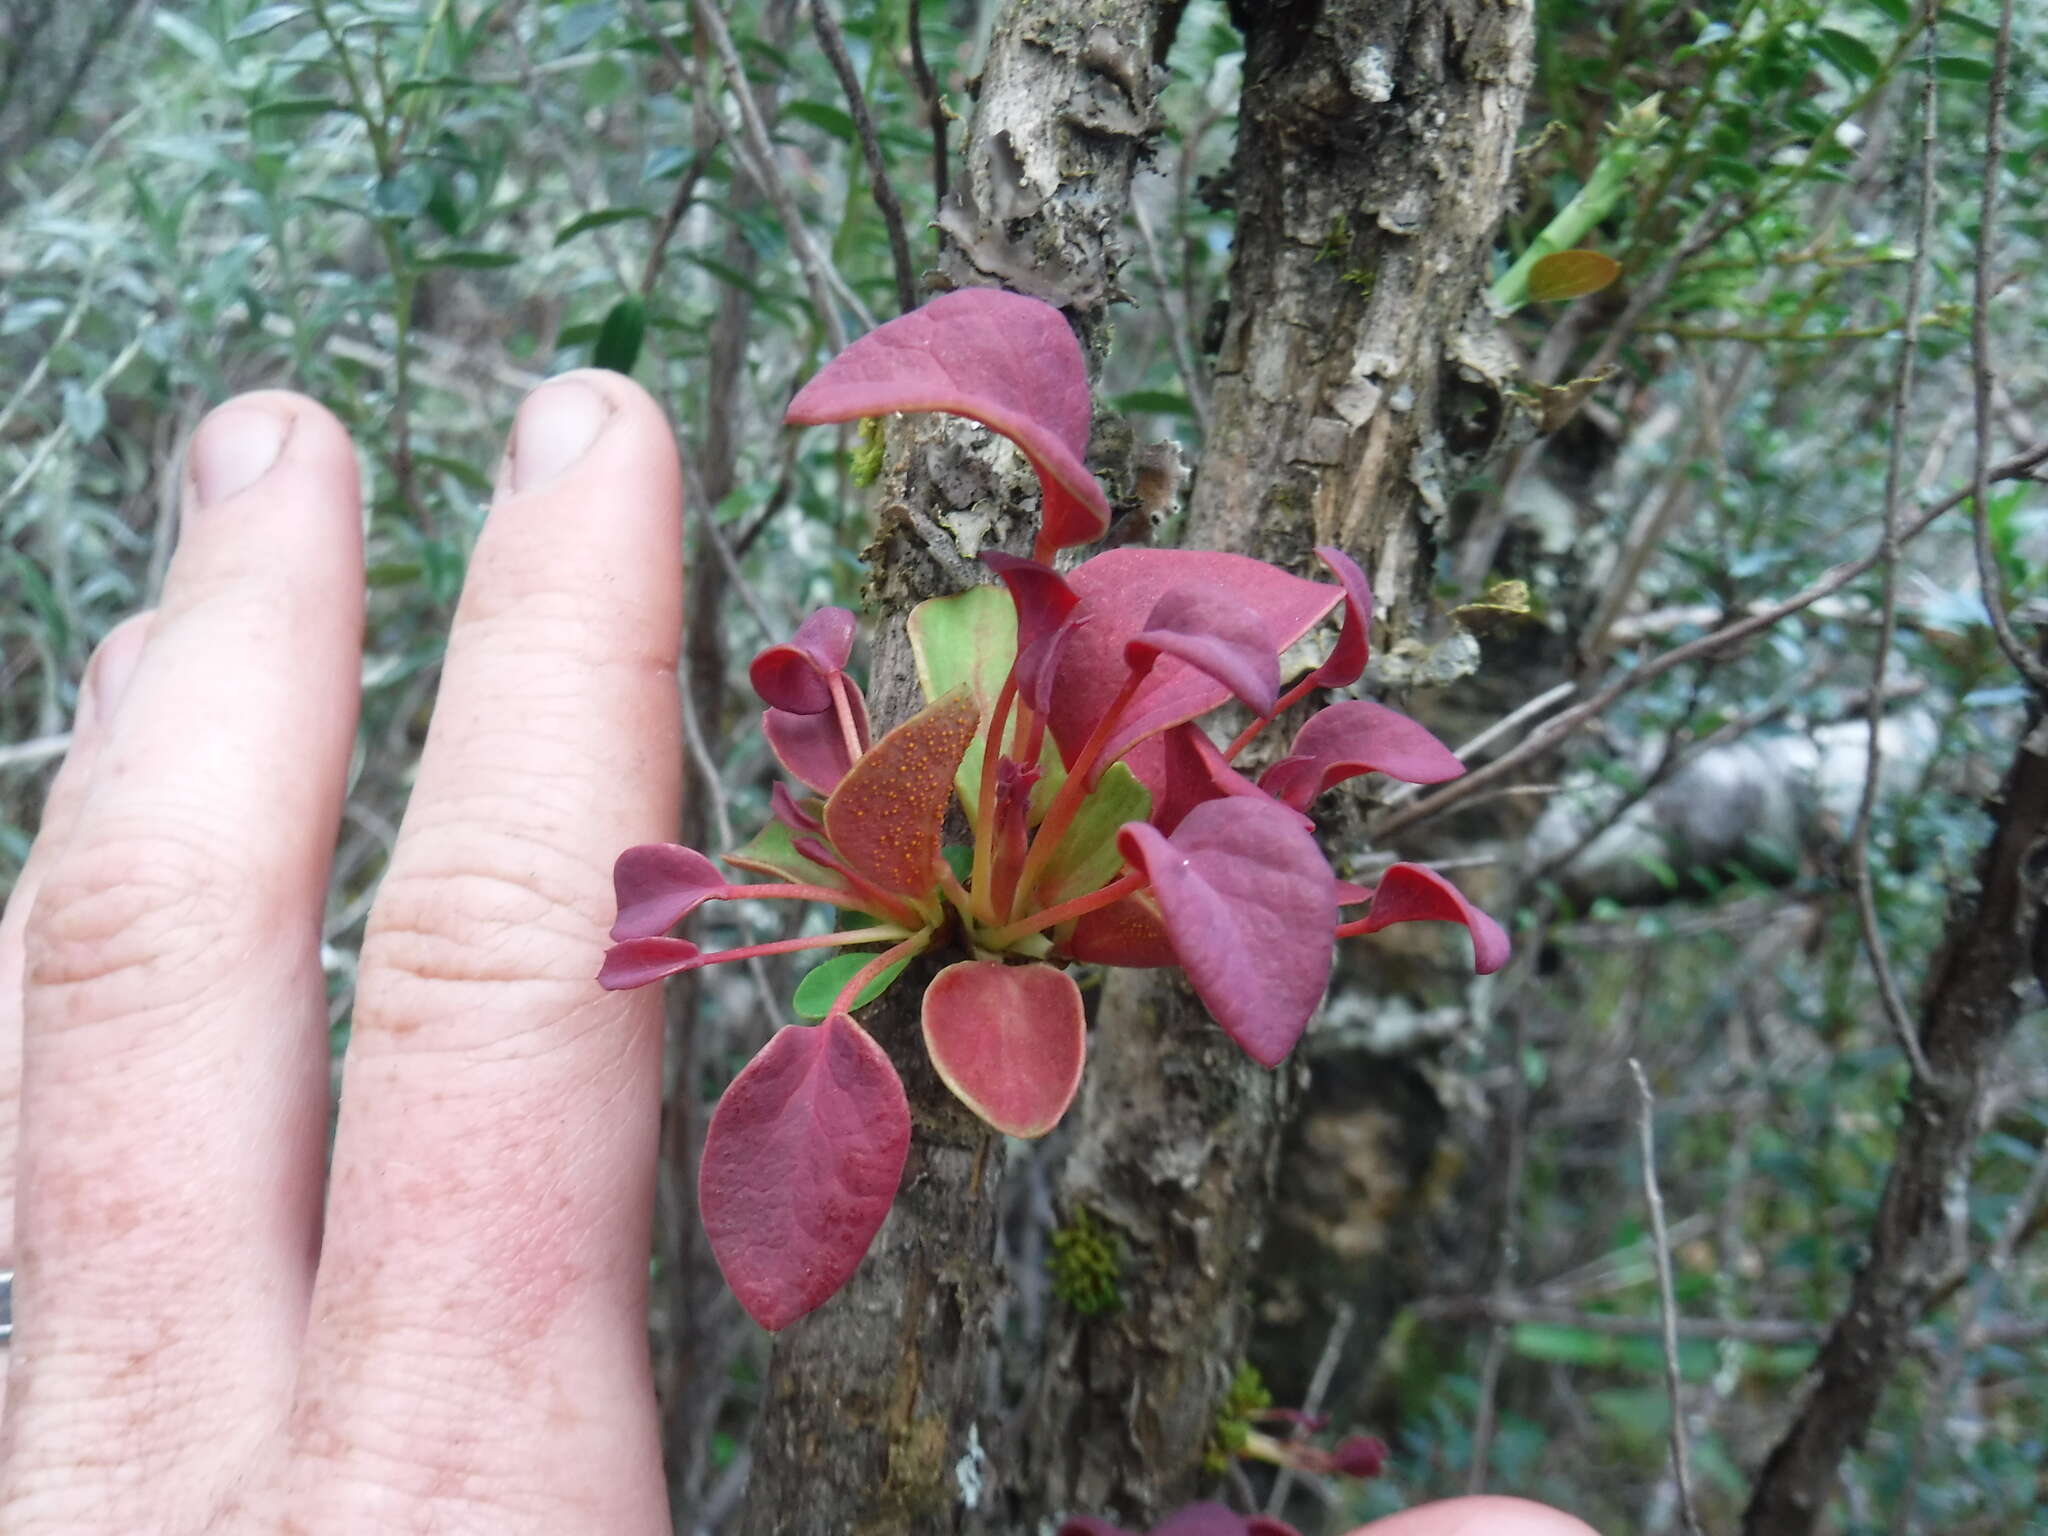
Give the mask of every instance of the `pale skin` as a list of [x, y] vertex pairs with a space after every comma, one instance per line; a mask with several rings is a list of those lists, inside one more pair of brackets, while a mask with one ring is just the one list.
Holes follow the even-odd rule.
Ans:
[[[340, 424], [312, 400], [275, 392], [240, 397], [207, 418], [188, 453], [181, 535], [158, 608], [115, 629], [89, 664], [70, 751], [0, 928], [0, 1267], [17, 1269], [14, 1333], [0, 1413], [0, 1528], [19, 1536], [234, 1533], [646, 1533], [670, 1531], [645, 1333], [645, 1288], [659, 1109], [660, 1001], [652, 989], [606, 994], [593, 981], [612, 915], [609, 868], [619, 849], [671, 835], [679, 796], [680, 479], [672, 431], [654, 401], [621, 377], [585, 372], [548, 383], [522, 406], [467, 578], [411, 803], [368, 925], [330, 1167], [326, 1004], [317, 941], [357, 714], [364, 581], [355, 452]], [[1587, 1526], [1532, 1504], [1459, 1500], [1376, 1522], [1372, 1536], [1587, 1536]]]

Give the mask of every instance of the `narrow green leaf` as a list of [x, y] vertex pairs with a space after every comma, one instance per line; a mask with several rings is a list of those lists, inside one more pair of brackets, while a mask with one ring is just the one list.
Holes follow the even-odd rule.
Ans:
[[263, 102], [251, 107], [247, 115], [250, 124], [287, 119], [310, 117], [333, 112], [348, 112], [352, 110], [346, 103], [331, 97], [289, 97]]
[[480, 270], [502, 269], [517, 265], [522, 260], [518, 252], [486, 251], [471, 249], [454, 249], [417, 258], [419, 266]]
[[595, 210], [564, 225], [557, 233], [553, 243], [557, 248], [585, 232], [629, 221], [651, 221], [657, 218], [656, 210], [641, 206], [620, 206]]
[[853, 143], [857, 136], [856, 126], [850, 115], [842, 109], [825, 103], [810, 101], [795, 101], [784, 107], [784, 114], [807, 123], [846, 143]]
[[1864, 79], [1873, 79], [1882, 71], [1882, 63], [1874, 51], [1860, 39], [1849, 33], [1835, 28], [1820, 28], [1813, 38], [1813, 46], [1846, 74]]
[[258, 8], [228, 34], [229, 42], [240, 42], [264, 35], [308, 14], [309, 7], [298, 4], [270, 4]]
[[593, 366], [630, 376], [642, 346], [646, 328], [646, 312], [644, 302], [636, 295], [628, 295], [614, 304], [601, 325], [593, 351]]
[[1100, 889], [1120, 874], [1124, 861], [1116, 839], [1117, 830], [1127, 822], [1148, 820], [1152, 809], [1151, 794], [1121, 761], [1106, 771], [1080, 808], [1049, 863], [1047, 878], [1053, 892], [1047, 903], [1067, 900]]
[[1994, 70], [1988, 61], [1958, 55], [1943, 55], [1936, 58], [1935, 67], [1937, 76], [1942, 79], [1978, 84], [1989, 83]]
[[[814, 967], [799, 981], [792, 997], [792, 1008], [802, 1019], [821, 1020], [827, 1016], [840, 991], [851, 981], [856, 972], [875, 958], [875, 951], [834, 955]], [[863, 987], [851, 1005], [857, 1009], [871, 1003], [890, 987], [910, 963], [907, 958], [888, 966]]]
[[1901, 27], [1909, 25], [1912, 18], [1912, 10], [1909, 0], [1866, 0], [1864, 1]]

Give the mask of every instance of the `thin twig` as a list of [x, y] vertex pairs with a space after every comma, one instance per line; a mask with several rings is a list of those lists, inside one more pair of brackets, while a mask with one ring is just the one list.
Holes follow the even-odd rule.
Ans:
[[[1703, 636], [1664, 653], [1623, 674], [1580, 705], [1560, 715], [1499, 758], [1371, 827], [1371, 836], [1382, 841], [1493, 786], [1528, 761], [1554, 749], [1584, 725], [1602, 715], [1621, 698], [1674, 669], [1730, 647], [1833, 594], [1877, 566], [1881, 551], [1839, 564], [1790, 597], [1751, 612]], [[2048, 444], [2035, 444], [1992, 467], [1988, 478], [1995, 482], [2025, 477], [2048, 460]], [[1972, 498], [1967, 487], [1929, 508], [1901, 531], [1900, 544], [1908, 543], [1945, 514]]]
[[[1339, 1301], [1323, 1349], [1313, 1373], [1305, 1401], [1301, 1405], [1305, 1421], [1318, 1413], [1332, 1381], [1346, 1341], [1356, 1318], [1356, 1310], [1349, 1301]], [[1279, 1471], [1265, 1505], [1266, 1515], [1278, 1519], [1295, 1482], [1295, 1468], [1284, 1464]], [[1306, 1422], [1299, 1422], [1290, 1438], [1298, 1440], [1306, 1437], [1309, 1432]]]
[[[1493, 1290], [1498, 1297], [1509, 1294], [1519, 1256], [1519, 1221], [1526, 1152], [1529, 1086], [1526, 1069], [1525, 1009], [1509, 1009], [1509, 1077], [1505, 1108], [1506, 1162]], [[1498, 1422], [1497, 1393], [1499, 1376], [1505, 1360], [1510, 1330], [1504, 1322], [1496, 1322], [1491, 1332], [1481, 1371], [1466, 1488], [1468, 1494], [1483, 1493], [1486, 1485], [1488, 1464]]]
[[2048, 690], [2048, 668], [2018, 640], [2005, 609], [2002, 580], [1992, 548], [1988, 510], [1994, 371], [1989, 330], [1996, 252], [1999, 193], [2003, 170], [2003, 119], [2007, 91], [2014, 10], [2013, 0], [2003, 0], [1986, 107], [1986, 141], [1978, 238], [1974, 270], [1971, 330], [1971, 362], [1975, 442], [1972, 463], [1973, 540], [1982, 598], [1997, 644], [2008, 660], [2036, 690]]
[[1682, 1524], [1690, 1536], [1703, 1536], [1693, 1494], [1682, 1398], [1682, 1380], [1679, 1361], [1675, 1289], [1663, 1201], [1657, 1177], [1654, 1126], [1654, 1098], [1640, 1062], [1631, 1056], [1627, 1064], [1634, 1078], [1638, 1095], [1640, 1143], [1644, 1192], [1650, 1218], [1660, 1299], [1664, 1369], [1670, 1416], [1670, 1445]]
[[[1453, 754], [1465, 762], [1532, 720], [1541, 716], [1576, 693], [1578, 684], [1568, 681], [1557, 685], [1519, 707], [1462, 744]], [[1386, 794], [1383, 804], [1390, 807], [1404, 803], [1420, 793], [1421, 785], [1405, 784]]]
[[[1411, 1310], [1420, 1320], [1436, 1322], [1477, 1322], [1512, 1325], [1528, 1324], [1575, 1329], [1606, 1337], [1636, 1338], [1657, 1336], [1663, 1332], [1663, 1318], [1590, 1311], [1517, 1294], [1428, 1297], [1414, 1303]], [[1682, 1318], [1675, 1320], [1680, 1339], [1728, 1341], [1765, 1347], [1817, 1346], [1827, 1338], [1831, 1324], [1784, 1318]], [[1971, 1348], [1988, 1345], [2023, 1346], [2048, 1338], [2048, 1319], [2026, 1315], [1969, 1330]], [[1917, 1350], [1933, 1349], [1939, 1338], [1931, 1329], [1915, 1329], [1908, 1341]]]
[[[0, 508], [4, 508], [25, 490], [53, 454], [72, 434], [67, 421], [61, 419], [42, 440], [14, 479], [0, 495]], [[122, 373], [142, 349], [146, 332], [139, 332], [97, 376], [87, 388], [89, 393], [102, 393], [110, 383]]]
[[1937, 93], [1935, 62], [1936, 27], [1927, 28], [1920, 163], [1920, 197], [1915, 249], [1908, 275], [1900, 365], [1890, 403], [1890, 425], [1883, 496], [1880, 619], [1867, 712], [1868, 736], [1864, 785], [1849, 840], [1849, 859], [1862, 938], [1876, 981], [1883, 1011], [1915, 1076], [1924, 1076], [1930, 1071], [1916, 1028], [1894, 974], [1880, 923], [1870, 857], [1870, 842], [1880, 786], [1887, 675], [1896, 632], [1900, 505], [1904, 439], [1919, 338], [1917, 315], [1933, 235]]
[[842, 85], [868, 171], [873, 198], [885, 224], [895, 273], [899, 312], [906, 313], [917, 307], [915, 277], [904, 225], [902, 208], [889, 177], [876, 130], [858, 75], [849, 56], [842, 31], [825, 0], [809, 0], [817, 37]]
[[1206, 439], [1210, 429], [1210, 404], [1188, 336], [1188, 325], [1142, 199], [1134, 196], [1131, 203], [1131, 212], [1164, 313], [1172, 354], [1199, 428]]
[[932, 176], [935, 209], [943, 205], [948, 189], [947, 116], [935, 77], [928, 63], [923, 44], [921, 0], [909, 0], [908, 29], [912, 63], [919, 90], [927, 106], [929, 126], [932, 134]]
[[66, 732], [34, 738], [13, 744], [0, 745], [0, 770], [36, 765], [55, 757], [60, 757], [69, 749], [71, 734]]

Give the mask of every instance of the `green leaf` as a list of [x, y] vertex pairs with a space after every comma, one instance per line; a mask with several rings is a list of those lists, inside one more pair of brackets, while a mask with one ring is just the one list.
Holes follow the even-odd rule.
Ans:
[[636, 295], [629, 295], [616, 302], [607, 314], [597, 335], [592, 360], [595, 367], [630, 375], [636, 362], [645, 336], [646, 314], [644, 302]]
[[[860, 969], [875, 959], [875, 952], [838, 954], [812, 968], [799, 982], [792, 997], [792, 1009], [802, 1018], [819, 1021], [826, 1017], [838, 995]], [[863, 1007], [875, 1000], [900, 976], [909, 963], [908, 957], [886, 967], [864, 986], [852, 1003], [853, 1009]]]
[[1988, 40], [1995, 40], [1998, 35], [1998, 28], [1984, 19], [1957, 8], [1943, 8], [1939, 13], [1941, 21], [1958, 26]]
[[846, 143], [853, 143], [857, 136], [856, 126], [850, 115], [842, 109], [824, 103], [809, 101], [795, 101], [783, 108], [786, 115], [807, 123]]
[[1522, 1322], [1514, 1327], [1511, 1342], [1516, 1353], [1530, 1359], [1576, 1365], [1604, 1365], [1613, 1362], [1618, 1353], [1617, 1341], [1609, 1336], [1570, 1326]]
[[210, 32], [175, 11], [159, 8], [152, 13], [151, 21], [154, 26], [201, 63], [216, 67], [224, 61], [220, 45]]
[[1139, 389], [1125, 392], [1113, 398], [1111, 405], [1120, 412], [1166, 414], [1191, 418], [1193, 414], [1191, 403], [1185, 394], [1168, 390]]
[[82, 444], [88, 444], [97, 439], [108, 424], [108, 412], [103, 395], [97, 390], [84, 387], [74, 382], [67, 382], [62, 389], [62, 404], [64, 420], [72, 435]]
[[1908, 0], [1866, 0], [1864, 1], [1901, 27], [1909, 25], [1912, 19], [1912, 8]]
[[418, 265], [425, 267], [453, 268], [475, 270], [490, 270], [507, 268], [517, 265], [522, 258], [517, 252], [453, 249], [418, 258]]
[[263, 102], [250, 108], [247, 117], [250, 124], [289, 119], [310, 117], [332, 112], [349, 112], [353, 109], [338, 99], [327, 97], [290, 97]]
[[1940, 55], [1935, 62], [1935, 70], [1938, 77], [1942, 79], [1973, 83], [1988, 83], [1993, 76], [1993, 67], [1989, 62], [1965, 56], [1953, 55]]
[[1882, 70], [1882, 62], [1870, 47], [1854, 35], [1835, 28], [1820, 28], [1812, 40], [1812, 46], [1849, 76], [1873, 80]]
[[580, 217], [563, 226], [556, 235], [553, 243], [557, 248], [587, 231], [635, 220], [652, 221], [657, 217], [656, 210], [643, 206], [620, 206], [595, 210]]
[[413, 458], [416, 464], [437, 469], [452, 476], [467, 489], [481, 496], [489, 496], [493, 488], [491, 480], [468, 461], [453, 456], [430, 452], [414, 451]]
[[258, 8], [227, 34], [229, 42], [240, 42], [264, 35], [308, 14], [309, 7], [298, 4], [270, 4]]
[[1085, 799], [1049, 863], [1047, 878], [1053, 893], [1046, 901], [1047, 905], [1093, 892], [1117, 877], [1125, 864], [1116, 839], [1117, 830], [1127, 822], [1148, 820], [1152, 807], [1151, 794], [1121, 761], [1108, 769]]
[[[954, 784], [971, 825], [977, 815], [986, 734], [994, 704], [1014, 660], [1016, 640], [1015, 608], [1006, 587], [987, 585], [918, 604], [908, 620], [908, 632], [920, 683], [929, 701], [963, 685], [970, 689], [983, 722], [958, 769]], [[1034, 792], [1034, 805], [1056, 792], [1066, 774], [1049, 732], [1039, 758], [1044, 772]]]
[[805, 858], [794, 850], [792, 832], [782, 822], [770, 820], [748, 843], [722, 856], [724, 862], [738, 868], [791, 883], [817, 885], [836, 890], [845, 889], [845, 883], [838, 874]]

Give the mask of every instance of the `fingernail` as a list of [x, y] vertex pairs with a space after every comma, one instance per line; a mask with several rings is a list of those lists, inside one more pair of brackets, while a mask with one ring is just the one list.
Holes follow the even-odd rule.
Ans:
[[253, 403], [232, 403], [213, 412], [201, 425], [190, 446], [188, 461], [197, 507], [204, 508], [219, 504], [254, 484], [277, 462], [290, 429], [290, 418], [273, 409]]
[[128, 689], [143, 653], [151, 615], [143, 614], [125, 621], [108, 634], [98, 648], [88, 668], [86, 689], [94, 718], [101, 720], [110, 718]]
[[598, 437], [611, 413], [609, 402], [594, 389], [573, 380], [561, 380], [543, 386], [527, 398], [517, 415], [511, 441], [511, 489], [515, 492], [531, 491], [557, 478], [581, 459]]

